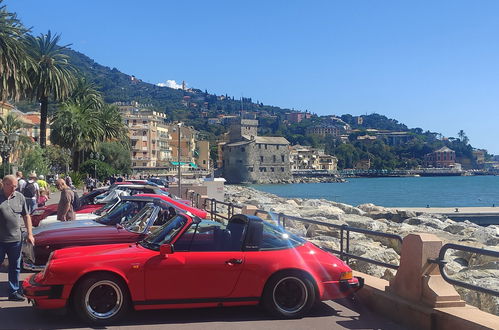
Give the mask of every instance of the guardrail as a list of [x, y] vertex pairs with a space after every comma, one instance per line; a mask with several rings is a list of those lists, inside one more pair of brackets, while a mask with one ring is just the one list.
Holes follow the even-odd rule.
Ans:
[[380, 266], [396, 270], [400, 267], [397, 265], [387, 263], [353, 254], [350, 251], [350, 245], [351, 241], [350, 234], [352, 232], [361, 233], [367, 235], [381, 237], [396, 240], [401, 246], [402, 242], [402, 238], [398, 235], [380, 232], [343, 225], [334, 224], [308, 219], [286, 215], [282, 213], [278, 213], [278, 214], [261, 210], [257, 210], [255, 215], [262, 214], [270, 215], [271, 219], [277, 221], [278, 225], [286, 229], [286, 221], [296, 221], [309, 224], [314, 224], [327, 227], [334, 228], [340, 231], [340, 249], [338, 250], [327, 248], [324, 249], [334, 253], [338, 254], [340, 258], [348, 263], [350, 258], [360, 260]]
[[499, 251], [488, 250], [461, 245], [449, 243], [443, 246], [440, 250], [438, 259], [429, 259], [428, 261], [431, 263], [438, 264], [440, 272], [444, 280], [453, 285], [463, 287], [472, 290], [488, 294], [495, 296], [499, 296], [499, 291], [497, 290], [482, 287], [472, 284], [451, 278], [445, 271], [445, 266], [447, 262], [445, 260], [445, 255], [448, 250], [457, 250], [472, 253], [488, 256], [494, 257], [499, 259]]
[[[350, 248], [352, 239], [351, 232], [395, 240], [398, 244], [402, 245], [402, 237], [398, 235], [375, 231], [343, 225], [329, 223], [287, 215], [286, 214], [267, 211], [257, 209], [253, 214], [265, 219], [274, 221], [286, 230], [287, 222], [292, 221], [297, 221], [302, 223], [319, 225], [339, 230], [339, 240], [340, 246], [339, 250], [321, 247], [330, 252], [337, 254], [340, 258], [348, 263], [350, 259], [355, 259], [391, 269], [398, 270], [399, 265], [387, 263], [357, 255], [351, 253]], [[488, 250], [461, 245], [448, 243], [441, 248], [438, 259], [428, 259], [430, 263], [438, 264], [442, 278], [450, 284], [499, 297], [499, 291], [492, 289], [486, 288], [451, 278], [445, 271], [445, 255], [448, 250], [457, 250], [494, 257], [499, 259], [499, 251]], [[243, 206], [232, 203], [222, 202], [215, 199], [206, 199], [203, 205], [199, 204], [200, 198], [199, 194], [195, 193], [191, 195], [191, 200], [196, 207], [205, 209], [211, 215], [211, 219], [217, 221], [221, 219], [228, 220], [235, 214], [242, 211]], [[227, 213], [221, 212], [217, 208], [222, 205], [227, 208]]]
[[[222, 202], [215, 199], [206, 199], [205, 202], [204, 209], [211, 215], [211, 219], [217, 221], [220, 219], [229, 220], [232, 216], [236, 214], [241, 213], [242, 207], [232, 203]], [[220, 212], [217, 208], [220, 205], [227, 207], [227, 213]], [[239, 209], [238, 213], [234, 212]], [[209, 206], [209, 209], [205, 208]]]

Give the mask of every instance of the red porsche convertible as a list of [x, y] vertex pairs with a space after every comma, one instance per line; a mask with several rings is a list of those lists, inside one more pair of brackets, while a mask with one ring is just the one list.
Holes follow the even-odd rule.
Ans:
[[295, 318], [304, 316], [317, 301], [336, 299], [349, 295], [362, 286], [363, 280], [352, 276], [352, 270], [335, 256], [300, 238], [254, 216], [234, 215], [226, 226], [216, 222], [178, 214], [139, 243], [77, 247], [58, 250], [52, 253], [45, 270], [26, 279], [23, 284], [24, 293], [36, 308], [51, 309], [70, 307], [84, 320], [93, 324], [106, 324], [114, 322], [123, 317], [132, 306], [135, 310], [150, 309], [208, 307], [260, 304], [276, 317]]

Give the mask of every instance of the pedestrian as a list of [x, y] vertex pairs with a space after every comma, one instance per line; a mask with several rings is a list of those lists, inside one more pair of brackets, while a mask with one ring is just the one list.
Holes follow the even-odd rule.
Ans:
[[68, 175], [66, 175], [65, 180], [66, 185], [70, 188], [72, 189], [74, 188], [73, 186], [73, 182], [71, 177], [68, 173]]
[[37, 176], [35, 172], [31, 172], [33, 173], [30, 173], [29, 178], [22, 192], [26, 200], [26, 202], [29, 215], [30, 214], [37, 208], [37, 202], [39, 195], [40, 188], [39, 187], [37, 183]]
[[58, 205], [57, 216], [57, 220], [64, 221], [68, 221], [75, 220], [75, 214], [73, 209], [73, 205], [75, 197], [74, 193], [70, 187], [69, 188], [64, 179], [58, 179], [56, 182], [56, 186], [61, 192], [60, 201]]
[[8, 269], [8, 299], [11, 301], [24, 301], [25, 299], [21, 292], [19, 281], [21, 258], [21, 232], [20, 221], [22, 216], [27, 233], [27, 241], [33, 245], [35, 242], [32, 232], [31, 218], [28, 212], [24, 196], [16, 190], [18, 183], [16, 176], [8, 175], [2, 179], [2, 187], [0, 190], [0, 259], [2, 262], [7, 254], [9, 264]]
[[50, 193], [49, 184], [45, 180], [45, 176], [43, 175], [39, 175], [38, 178], [37, 183], [39, 187], [40, 191], [40, 196], [43, 191], [47, 192], [46, 193], [47, 199], [50, 199]]
[[26, 184], [26, 181], [23, 175], [22, 171], [17, 171], [16, 173], [16, 177], [18, 181], [18, 184], [16, 189], [17, 191], [22, 193]]
[[85, 187], [87, 191], [87, 192], [91, 192], [93, 189], [93, 184], [92, 180], [93, 181], [91, 177], [87, 174], [86, 178], [85, 179]]
[[46, 190], [41, 190], [40, 193], [40, 195], [37, 202], [39, 208], [45, 206], [46, 202], [48, 201], [48, 197], [47, 192]]

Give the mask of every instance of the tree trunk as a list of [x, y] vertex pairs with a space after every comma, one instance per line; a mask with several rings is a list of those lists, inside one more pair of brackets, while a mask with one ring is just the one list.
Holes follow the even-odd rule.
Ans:
[[73, 155], [72, 170], [74, 171], [78, 171], [79, 169], [80, 157], [80, 153], [79, 151], [75, 151], [74, 153], [73, 151]]
[[43, 95], [40, 99], [41, 106], [40, 109], [40, 132], [39, 143], [42, 148], [46, 148], [46, 137], [47, 129], [48, 107], [48, 97], [44, 96]]

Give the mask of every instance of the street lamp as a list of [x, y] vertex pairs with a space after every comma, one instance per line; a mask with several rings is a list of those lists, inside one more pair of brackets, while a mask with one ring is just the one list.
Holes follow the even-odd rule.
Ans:
[[[90, 153], [90, 158], [93, 159], [98, 160], [96, 161], [102, 160], [102, 163], [105, 159], [105, 156], [100, 154], [98, 153], [100, 152], [96, 152], [94, 153]], [[97, 181], [96, 168], [97, 163], [94, 163], [94, 177]]]
[[179, 195], [179, 197], [182, 198], [181, 183], [181, 147], [180, 143], [181, 139], [181, 127], [182, 123], [181, 122], [177, 124], [178, 144], [177, 150], [178, 158], [178, 185], [179, 191], [178, 189]]
[[14, 147], [17, 142], [19, 138], [19, 133], [15, 132], [12, 132], [8, 134], [3, 133], [5, 132], [0, 131], [0, 152], [2, 160], [3, 168], [3, 172], [4, 176], [6, 173], [6, 169], [7, 167], [7, 172], [10, 172], [9, 160], [11, 152], [13, 151]]

